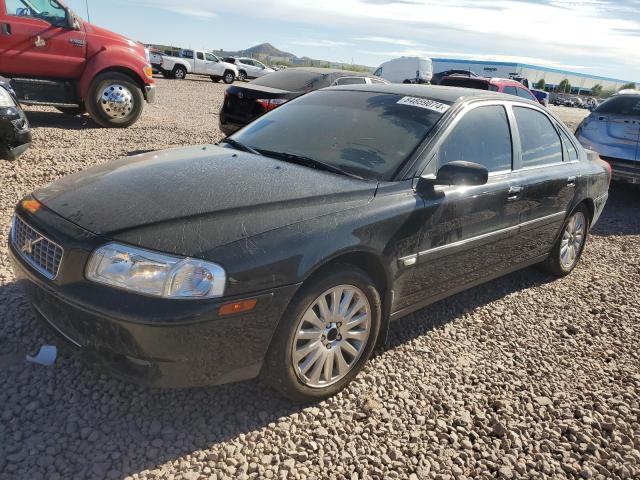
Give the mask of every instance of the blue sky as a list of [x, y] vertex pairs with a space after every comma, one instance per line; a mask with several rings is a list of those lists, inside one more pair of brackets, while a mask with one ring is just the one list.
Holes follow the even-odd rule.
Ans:
[[[158, 43], [195, 48], [236, 50], [267, 42], [299, 56], [376, 66], [388, 59], [402, 55], [517, 61], [624, 79], [640, 81], [640, 0], [301, 0], [88, 0], [92, 22], [146, 43]], [[85, 0], [66, 0], [69, 6], [86, 19]]]

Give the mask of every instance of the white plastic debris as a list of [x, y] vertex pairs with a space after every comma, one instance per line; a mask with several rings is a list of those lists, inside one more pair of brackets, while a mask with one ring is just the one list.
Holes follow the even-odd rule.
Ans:
[[57, 347], [52, 345], [43, 345], [40, 349], [37, 355], [33, 356], [27, 355], [26, 359], [28, 362], [45, 366], [50, 366], [54, 364], [56, 360], [57, 356]]

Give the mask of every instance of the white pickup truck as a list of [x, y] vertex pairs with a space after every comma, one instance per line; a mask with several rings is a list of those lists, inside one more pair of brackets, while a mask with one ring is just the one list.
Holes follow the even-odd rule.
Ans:
[[160, 71], [165, 78], [171, 78], [181, 80], [189, 74], [207, 75], [215, 82], [222, 80], [227, 84], [231, 84], [238, 76], [238, 70], [236, 66], [225, 62], [212, 53], [203, 51], [193, 50], [181, 50], [178, 57], [168, 56], [163, 56], [163, 59]]

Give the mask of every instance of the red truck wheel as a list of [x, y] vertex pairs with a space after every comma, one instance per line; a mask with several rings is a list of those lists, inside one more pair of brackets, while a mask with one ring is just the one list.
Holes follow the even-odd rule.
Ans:
[[106, 72], [96, 77], [90, 88], [85, 102], [85, 106], [90, 115], [99, 125], [109, 128], [124, 128], [128, 127], [137, 121], [143, 110], [144, 97], [140, 88], [129, 76], [116, 72]]

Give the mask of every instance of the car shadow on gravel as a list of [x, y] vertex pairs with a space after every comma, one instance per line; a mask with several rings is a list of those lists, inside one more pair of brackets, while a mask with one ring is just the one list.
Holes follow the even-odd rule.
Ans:
[[613, 182], [609, 191], [609, 197], [604, 211], [599, 221], [594, 227], [592, 231], [592, 235], [603, 236], [640, 235], [640, 192], [640, 185], [635, 185]]
[[60, 112], [27, 111], [26, 114], [32, 128], [39, 128], [39, 127], [69, 130], [78, 130], [97, 129], [102, 128], [87, 115], [75, 116], [64, 114]]

